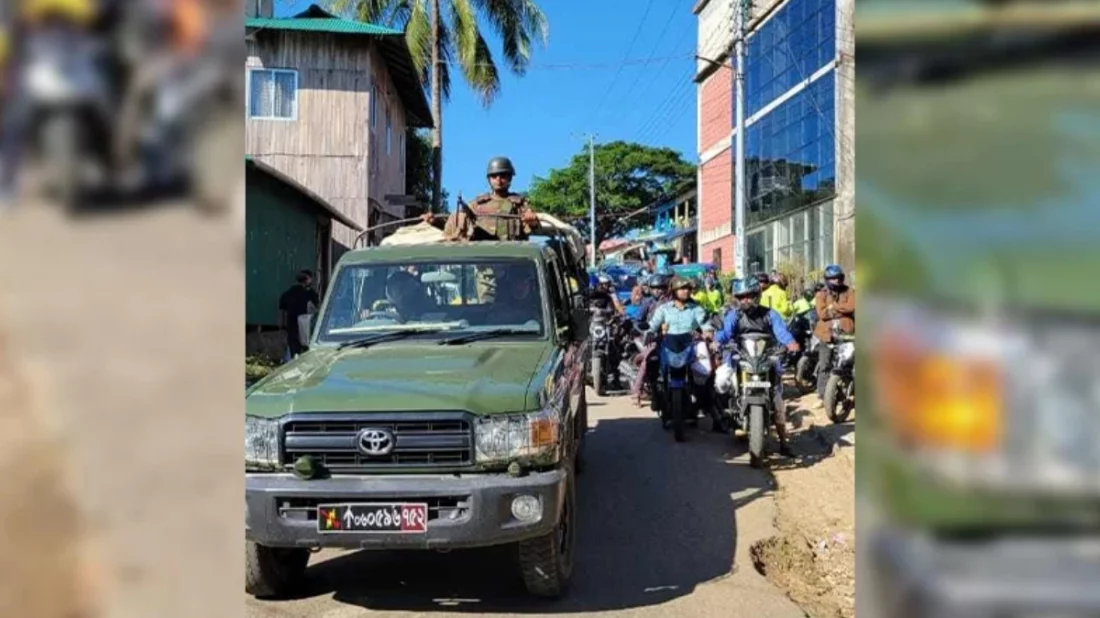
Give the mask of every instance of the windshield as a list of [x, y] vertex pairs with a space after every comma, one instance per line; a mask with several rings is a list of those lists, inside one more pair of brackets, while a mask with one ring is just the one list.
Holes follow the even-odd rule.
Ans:
[[396, 264], [392, 263], [352, 264], [340, 268], [317, 332], [317, 341], [342, 343], [376, 333], [419, 331], [435, 336], [503, 329], [515, 330], [512, 336], [526, 338], [543, 336], [546, 323], [536, 261], [511, 259], [484, 261], [436, 261]]

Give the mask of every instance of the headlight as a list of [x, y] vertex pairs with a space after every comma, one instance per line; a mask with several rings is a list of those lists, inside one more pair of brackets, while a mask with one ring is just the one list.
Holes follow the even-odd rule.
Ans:
[[529, 414], [505, 415], [492, 416], [480, 418], [475, 424], [475, 436], [476, 458], [478, 463], [506, 462], [517, 458], [547, 458], [548, 462], [556, 461], [558, 454], [560, 416], [556, 412], [548, 410]]
[[603, 338], [606, 334], [606, 330], [604, 326], [600, 325], [593, 325], [591, 328], [591, 332], [592, 336], [598, 339]]
[[838, 361], [843, 364], [851, 360], [855, 353], [855, 346], [854, 342], [843, 342], [837, 348], [837, 353]]
[[279, 468], [279, 432], [280, 424], [277, 419], [268, 419], [250, 416], [245, 416], [245, 461], [246, 469], [271, 470]]

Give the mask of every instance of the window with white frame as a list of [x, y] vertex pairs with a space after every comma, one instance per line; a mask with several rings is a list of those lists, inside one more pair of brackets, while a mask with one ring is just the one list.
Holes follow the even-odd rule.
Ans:
[[249, 117], [253, 119], [296, 120], [298, 112], [298, 70], [288, 69], [250, 68], [248, 72], [248, 107]]

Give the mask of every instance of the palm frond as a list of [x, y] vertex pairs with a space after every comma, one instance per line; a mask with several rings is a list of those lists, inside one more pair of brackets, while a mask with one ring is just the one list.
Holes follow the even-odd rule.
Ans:
[[517, 75], [524, 75], [530, 59], [532, 50], [532, 39], [543, 45], [548, 41], [549, 27], [545, 16], [533, 0], [474, 0], [479, 11], [492, 26], [501, 39], [504, 56], [510, 70]]
[[460, 67], [467, 82], [478, 94], [483, 104], [488, 105], [500, 90], [499, 74], [489, 47], [480, 31], [475, 8], [469, 0], [451, 0], [449, 6], [454, 36], [454, 48], [457, 54]]
[[[431, 15], [427, 0], [412, 0], [408, 15], [404, 19], [405, 40], [424, 88], [430, 89], [431, 75]], [[446, 101], [450, 96], [450, 78], [448, 65], [451, 61], [451, 49], [449, 33], [444, 22], [441, 26], [441, 43], [440, 57], [443, 62], [441, 69], [441, 93]]]

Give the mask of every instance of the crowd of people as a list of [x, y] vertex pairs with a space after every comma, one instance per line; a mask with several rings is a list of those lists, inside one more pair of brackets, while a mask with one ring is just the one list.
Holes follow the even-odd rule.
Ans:
[[[615, 311], [632, 322], [646, 325], [649, 331], [660, 335], [666, 343], [678, 349], [700, 338], [709, 342], [714, 352], [741, 334], [754, 333], [769, 334], [790, 351], [797, 352], [800, 347], [787, 325], [793, 316], [812, 314], [813, 335], [820, 343], [830, 343], [834, 333], [855, 334], [855, 293], [842, 268], [836, 264], [824, 268], [823, 279], [795, 295], [792, 303], [788, 279], [780, 273], [759, 273], [751, 277], [732, 280], [726, 290], [719, 284], [717, 275], [711, 272], [704, 274], [701, 283], [663, 271], [643, 277], [626, 302], [612, 306]], [[703, 410], [709, 410], [708, 400], [711, 392], [728, 393], [733, 387], [734, 372], [727, 352], [725, 359], [715, 356], [707, 382], [697, 393], [703, 395], [698, 403]], [[633, 360], [639, 368], [629, 390], [638, 405], [642, 405], [647, 377], [644, 365], [658, 344], [655, 337]], [[823, 399], [831, 361], [831, 347], [821, 344], [818, 348], [816, 393]], [[783, 454], [788, 455], [785, 410], [781, 389], [776, 389], [775, 423]], [[605, 275], [596, 275], [593, 299], [615, 298], [612, 281]], [[722, 430], [716, 421], [715, 430]]]

